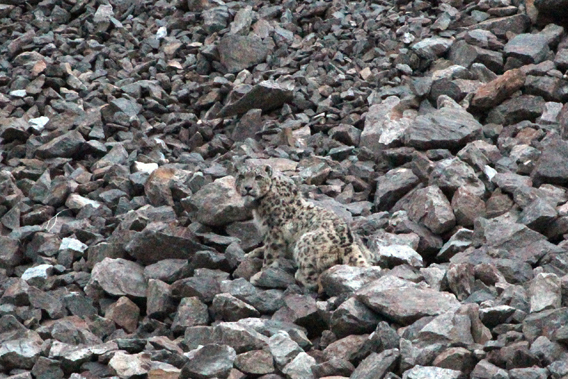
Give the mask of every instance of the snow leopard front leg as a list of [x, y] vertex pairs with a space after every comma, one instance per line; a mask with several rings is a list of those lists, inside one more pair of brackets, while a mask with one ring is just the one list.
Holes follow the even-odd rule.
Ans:
[[279, 267], [279, 258], [286, 258], [287, 244], [282, 233], [277, 230], [271, 230], [266, 236], [264, 240], [264, 256], [263, 267], [272, 267], [276, 268]]

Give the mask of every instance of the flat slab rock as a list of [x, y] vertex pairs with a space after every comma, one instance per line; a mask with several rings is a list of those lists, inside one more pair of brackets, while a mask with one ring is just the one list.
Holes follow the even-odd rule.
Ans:
[[478, 138], [481, 134], [482, 126], [472, 115], [460, 107], [456, 108], [452, 107], [445, 107], [431, 113], [418, 116], [411, 125], [406, 130], [404, 136], [404, 141], [405, 145], [421, 149], [432, 149], [441, 148], [454, 149], [465, 146], [468, 143]]
[[144, 274], [144, 268], [140, 265], [134, 262], [119, 258], [118, 259], [106, 258], [101, 262], [97, 263], [93, 268], [89, 285], [99, 286], [107, 293], [114, 296], [123, 296], [127, 295], [135, 297], [146, 297], [147, 283]]
[[414, 284], [395, 277], [383, 277], [367, 286], [356, 293], [357, 299], [376, 312], [387, 317], [392, 320], [404, 325], [408, 325], [425, 316], [433, 316], [459, 308], [460, 304], [453, 294], [446, 292], [442, 292], [429, 288], [420, 288]]

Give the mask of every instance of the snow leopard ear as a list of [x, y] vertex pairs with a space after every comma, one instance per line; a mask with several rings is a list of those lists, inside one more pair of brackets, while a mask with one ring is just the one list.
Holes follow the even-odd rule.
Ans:
[[266, 173], [267, 173], [269, 177], [272, 177], [273, 175], [273, 171], [271, 166], [269, 165], [265, 165], [264, 169]]

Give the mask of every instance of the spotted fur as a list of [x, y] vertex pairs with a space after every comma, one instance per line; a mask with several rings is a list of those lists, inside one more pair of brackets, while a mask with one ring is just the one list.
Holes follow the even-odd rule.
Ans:
[[337, 264], [342, 264], [365, 267], [369, 266], [370, 253], [350, 229], [344, 220], [331, 211], [314, 205], [303, 198], [294, 182], [285, 176], [274, 174], [269, 166], [254, 166], [240, 169], [236, 181], [237, 191], [253, 209], [255, 220], [263, 236], [263, 246], [252, 251], [248, 256], [257, 257], [264, 256], [263, 267], [277, 267], [279, 257], [293, 256], [297, 265], [296, 280], [309, 289], [316, 289], [320, 273]]

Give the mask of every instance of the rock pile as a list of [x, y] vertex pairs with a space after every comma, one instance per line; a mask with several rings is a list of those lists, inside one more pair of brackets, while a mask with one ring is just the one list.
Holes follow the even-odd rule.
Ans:
[[[0, 378], [290, 378], [449, 378], [568, 379], [568, 119], [568, 37], [562, 24], [567, 0], [494, 0], [262, 1], [161, 0], [154, 2], [127, 0], [0, 0]], [[270, 165], [295, 179], [311, 200], [344, 216], [375, 254], [376, 267], [334, 266], [321, 277], [323, 295], [308, 293], [294, 283], [292, 262], [264, 271], [254, 287], [249, 281], [263, 262], [243, 256], [262, 242], [247, 209], [233, 187], [232, 165], [243, 160]]]

